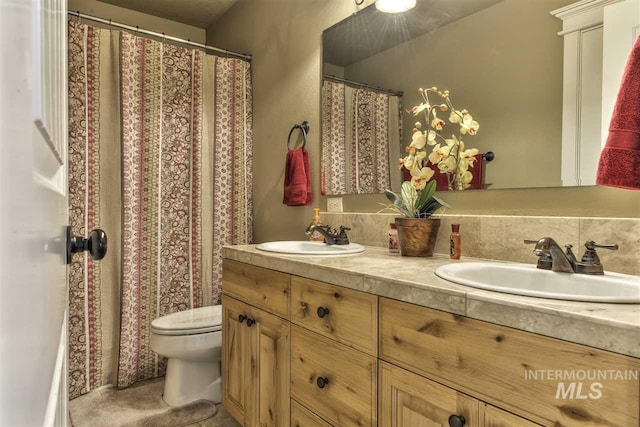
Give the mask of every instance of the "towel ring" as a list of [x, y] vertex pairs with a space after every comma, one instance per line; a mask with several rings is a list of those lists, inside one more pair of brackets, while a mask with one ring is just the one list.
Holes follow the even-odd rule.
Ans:
[[302, 131], [303, 137], [303, 143], [302, 148], [305, 148], [307, 141], [307, 135], [309, 131], [310, 127], [309, 122], [307, 121], [303, 121], [302, 124], [295, 124], [292, 128], [289, 133], [287, 144], [287, 147], [290, 151], [290, 139], [295, 129], [299, 129]]

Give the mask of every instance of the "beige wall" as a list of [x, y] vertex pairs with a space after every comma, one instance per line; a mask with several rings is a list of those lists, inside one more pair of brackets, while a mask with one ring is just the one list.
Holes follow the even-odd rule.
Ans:
[[[303, 231], [312, 219], [312, 207], [286, 207], [282, 203], [283, 172], [287, 135], [292, 125], [309, 119], [311, 125], [309, 144], [315, 206], [326, 209], [326, 198], [320, 196], [320, 136], [321, 34], [324, 29], [347, 17], [357, 9], [352, 0], [240, 0], [219, 21], [207, 29], [207, 42], [220, 47], [253, 54], [252, 68], [254, 93], [254, 163], [255, 235], [256, 241], [304, 238]], [[454, 206], [456, 214], [472, 213], [593, 216], [640, 217], [640, 192], [605, 188], [580, 188], [512, 190], [496, 190], [473, 192], [445, 193], [440, 195]], [[371, 212], [380, 209], [378, 203], [386, 201], [382, 195], [344, 196], [345, 210]]]
[[[433, 87], [451, 90], [453, 105], [460, 110], [466, 107], [480, 124], [478, 135], [464, 137], [466, 147], [477, 147], [482, 152], [493, 151], [497, 158], [486, 167], [485, 182], [492, 185], [492, 189], [543, 187], [561, 187], [561, 168], [563, 39], [556, 34], [562, 29], [562, 22], [548, 13], [575, 0], [505, 0], [497, 4], [345, 68], [345, 78], [405, 92], [402, 105], [407, 109], [423, 101], [417, 91], [418, 87]], [[411, 135], [415, 120], [413, 116], [404, 113], [404, 135]], [[443, 129], [448, 138], [458, 128], [449, 124]], [[448, 123], [449, 112], [440, 114]], [[436, 96], [431, 95], [431, 102], [438, 102]]]
[[68, 9], [74, 11], [103, 18], [133, 26], [138, 26], [143, 29], [165, 34], [189, 40], [200, 43], [204, 43], [206, 39], [206, 32], [204, 29], [188, 25], [143, 13], [135, 11], [94, 0], [68, 0]]

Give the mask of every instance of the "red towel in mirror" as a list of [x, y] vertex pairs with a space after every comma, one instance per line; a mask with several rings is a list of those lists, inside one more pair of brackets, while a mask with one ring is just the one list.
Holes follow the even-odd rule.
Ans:
[[303, 206], [312, 204], [311, 187], [311, 180], [310, 176], [308, 151], [303, 147], [287, 151], [286, 158], [284, 184], [284, 194], [283, 203], [289, 206]]
[[609, 133], [605, 147], [601, 153], [596, 180], [596, 184], [629, 189], [640, 189], [640, 37], [635, 43], [625, 69], [609, 128]]

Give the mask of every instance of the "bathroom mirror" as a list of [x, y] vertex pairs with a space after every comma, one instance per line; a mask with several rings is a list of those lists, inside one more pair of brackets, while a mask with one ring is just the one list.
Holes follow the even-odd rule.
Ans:
[[[484, 176], [478, 188], [492, 189], [594, 185], [597, 162], [603, 137], [601, 132], [602, 70], [602, 23], [581, 30], [581, 38], [590, 50], [579, 54], [584, 77], [576, 97], [583, 115], [581, 131], [565, 134], [570, 126], [563, 115], [563, 74], [566, 52], [561, 12], [574, 2], [566, 0], [418, 0], [414, 9], [398, 14], [383, 13], [371, 5], [323, 32], [322, 135], [322, 190], [326, 195], [380, 193], [384, 183], [397, 190], [402, 178], [397, 164], [410, 140], [416, 118], [405, 111], [421, 103], [418, 87], [435, 87], [450, 91], [450, 99], [457, 110], [467, 109], [480, 126], [477, 135], [465, 137], [466, 147], [495, 153], [494, 161], [476, 161]], [[576, 138], [582, 138], [583, 149], [576, 148]], [[454, 126], [448, 122], [445, 131]]]

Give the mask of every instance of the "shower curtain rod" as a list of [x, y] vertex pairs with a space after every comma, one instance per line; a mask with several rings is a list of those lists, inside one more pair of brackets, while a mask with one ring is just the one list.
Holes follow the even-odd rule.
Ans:
[[144, 34], [165, 40], [169, 40], [175, 42], [204, 49], [209, 50], [250, 62], [251, 60], [251, 55], [247, 54], [238, 53], [187, 40], [171, 36], [164, 34], [142, 29], [136, 26], [132, 26], [117, 22], [114, 22], [109, 19], [100, 18], [95, 16], [85, 14], [78, 11], [73, 11], [69, 10], [67, 13], [72, 16], [97, 22], [114, 27], [124, 29], [136, 33]]
[[326, 80], [328, 80], [346, 84], [352, 86], [369, 89], [383, 93], [389, 94], [397, 96], [403, 96], [403, 91], [396, 91], [389, 89], [381, 88], [383, 87], [374, 86], [359, 82], [342, 78], [332, 75], [325, 75], [322, 77]]

